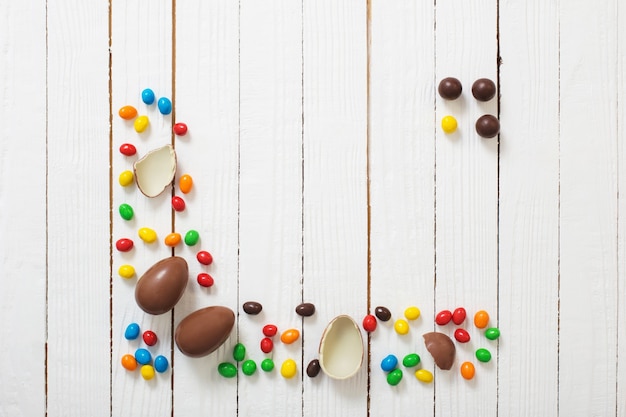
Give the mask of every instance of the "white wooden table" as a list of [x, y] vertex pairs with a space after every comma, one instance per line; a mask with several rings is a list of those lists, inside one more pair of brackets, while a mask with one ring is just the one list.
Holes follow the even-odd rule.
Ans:
[[[624, 137], [626, 133], [626, 6], [619, 0], [582, 1], [510, 0], [338, 0], [18, 1], [0, 0], [0, 104], [1, 108], [0, 175], [0, 416], [448, 416], [626, 416], [626, 222]], [[365, 364], [353, 379], [308, 378], [303, 369], [315, 357], [323, 328], [336, 315], [347, 314], [359, 321], [377, 305], [386, 305], [397, 319], [412, 304], [423, 311], [406, 336], [396, 335], [390, 321], [365, 338]], [[136, 277], [127, 281], [116, 274], [121, 263], [132, 263], [139, 276], [157, 260], [172, 255], [161, 239], [170, 231], [199, 230], [201, 245], [174, 249], [190, 264], [190, 284], [173, 313], [153, 317], [140, 311], [134, 300]], [[171, 191], [149, 200], [132, 187], [122, 188], [116, 178], [136, 160], [119, 154], [123, 142], [135, 143], [140, 153], [173, 142], [178, 156], [178, 174], [190, 173], [196, 182], [182, 214], [170, 210]], [[435, 312], [458, 307], [487, 310], [503, 335], [498, 342], [489, 341], [470, 324], [471, 343], [458, 347], [454, 369], [437, 371], [420, 335], [433, 329], [451, 334], [455, 327], [434, 325]], [[235, 331], [219, 350], [201, 360], [182, 356], [171, 339], [176, 325], [190, 312], [207, 305], [225, 305], [238, 312]], [[248, 356], [260, 363], [261, 326], [268, 323], [301, 329], [303, 337], [294, 345], [276, 344], [273, 354], [277, 367], [290, 356], [298, 362], [298, 376], [286, 380], [277, 371], [225, 380], [215, 370], [239, 340], [248, 347]], [[143, 345], [123, 338], [125, 326], [134, 320], [161, 338], [151, 352], [168, 356], [174, 368], [148, 382], [121, 367], [120, 357]], [[423, 368], [435, 372], [433, 384], [421, 384], [408, 369], [398, 387], [389, 386], [378, 363], [388, 354], [402, 355], [419, 352]], [[150, 131], [139, 136], [116, 112], [129, 103], [151, 117]], [[140, 93], [146, 86], [174, 101], [174, 113], [167, 117], [141, 103]], [[474, 79], [491, 78], [499, 85], [499, 98], [479, 104], [469, 92]], [[500, 116], [500, 137], [484, 140], [474, 133], [474, 121], [484, 113]], [[464, 87], [461, 99], [447, 103], [436, 94], [438, 81], [447, 76], [459, 77]], [[155, 228], [160, 242], [149, 246], [136, 237], [138, 227]], [[316, 315], [302, 320], [293, 310], [302, 300], [317, 304]], [[476, 362], [476, 378], [466, 382], [457, 369], [465, 359]], [[449, 113], [459, 120], [457, 133], [443, 134], [439, 120]], [[196, 285], [195, 276], [203, 270], [212, 274], [217, 282], [209, 291]], [[214, 254], [214, 265], [203, 267], [193, 259], [199, 247]], [[260, 316], [245, 315], [240, 306], [249, 299], [265, 306]], [[136, 249], [125, 255], [114, 249], [120, 237], [133, 237]], [[182, 139], [171, 135], [171, 125], [179, 120], [188, 123], [190, 133]], [[116, 210], [124, 201], [135, 208], [135, 220], [124, 221]], [[473, 352], [487, 346], [494, 356], [487, 365], [474, 361]]]

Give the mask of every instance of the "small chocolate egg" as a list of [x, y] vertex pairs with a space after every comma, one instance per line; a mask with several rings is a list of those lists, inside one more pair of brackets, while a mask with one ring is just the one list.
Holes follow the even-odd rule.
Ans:
[[220, 347], [228, 338], [233, 328], [235, 321], [235, 314], [231, 309], [221, 306], [209, 306], [196, 311], [190, 314], [181, 321], [178, 325], [175, 332], [175, 341], [177, 346], [182, 353], [191, 357], [200, 357], [208, 355]]
[[301, 303], [295, 308], [295, 312], [299, 315], [303, 317], [307, 317], [312, 316], [315, 312], [316, 309], [314, 304], [310, 303]]
[[325, 374], [334, 379], [346, 379], [351, 377], [357, 373], [361, 366], [363, 361], [364, 351], [363, 341], [360, 329], [357, 323], [350, 316], [342, 315], [333, 319], [327, 326], [322, 335], [319, 348], [319, 363]]
[[171, 310], [181, 298], [186, 288], [188, 281], [188, 265], [184, 258], [174, 256], [166, 258], [158, 262], [148, 269], [142, 276], [137, 283], [135, 290], [135, 298], [139, 307], [147, 313], [157, 315], [165, 313]]

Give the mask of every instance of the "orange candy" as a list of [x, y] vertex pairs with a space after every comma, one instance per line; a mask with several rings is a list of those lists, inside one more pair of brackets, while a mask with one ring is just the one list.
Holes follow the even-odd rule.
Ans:
[[299, 338], [300, 334], [298, 330], [296, 329], [289, 329], [281, 333], [281, 341], [286, 344], [290, 344], [294, 342]]
[[193, 180], [191, 176], [187, 174], [185, 174], [180, 178], [179, 183], [179, 187], [181, 192], [185, 194], [189, 193], [193, 185]]
[[178, 233], [170, 233], [164, 238], [164, 242], [166, 246], [170, 247], [174, 247], [178, 245], [181, 241], [181, 235]]
[[465, 362], [461, 364], [460, 372], [463, 378], [467, 380], [470, 380], [474, 377], [475, 373], [475, 369], [474, 365], [470, 362]]
[[481, 310], [477, 312], [476, 313], [474, 317], [474, 323], [477, 328], [481, 329], [486, 328], [489, 322], [489, 315], [486, 311], [482, 310]]
[[137, 115], [137, 110], [133, 106], [127, 105], [120, 108], [118, 113], [121, 118], [126, 120], [130, 120], [136, 117]]
[[134, 371], [137, 367], [137, 362], [134, 356], [130, 354], [126, 354], [122, 356], [121, 361], [122, 366], [126, 369], [130, 371]]

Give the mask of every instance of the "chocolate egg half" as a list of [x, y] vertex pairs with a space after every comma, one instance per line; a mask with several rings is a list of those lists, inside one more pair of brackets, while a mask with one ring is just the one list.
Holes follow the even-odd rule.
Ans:
[[456, 349], [452, 340], [445, 334], [437, 332], [431, 332], [423, 335], [425, 346], [434, 359], [436, 365], [443, 370], [450, 370], [454, 362]]
[[227, 307], [219, 306], [211, 306], [196, 311], [190, 314], [181, 321], [178, 325], [175, 332], [175, 341], [177, 346], [182, 353], [191, 357], [200, 357], [208, 355], [220, 347], [228, 338], [231, 332], [235, 322], [235, 316], [233, 311]]
[[334, 379], [346, 379], [356, 374], [362, 365], [364, 353], [363, 341], [360, 329], [357, 323], [350, 316], [342, 315], [333, 319], [327, 326], [321, 338], [319, 349], [319, 363], [325, 374]]
[[141, 309], [147, 313], [157, 315], [165, 313], [171, 310], [181, 298], [186, 288], [188, 281], [188, 265], [184, 258], [174, 256], [163, 259], [155, 264], [146, 271], [138, 281], [135, 290], [135, 298], [138, 305]]

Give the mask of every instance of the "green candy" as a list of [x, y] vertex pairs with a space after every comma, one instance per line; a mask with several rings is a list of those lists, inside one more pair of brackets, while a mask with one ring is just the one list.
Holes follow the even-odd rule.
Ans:
[[268, 359], [264, 359], [261, 363], [261, 369], [265, 372], [271, 372], [274, 368], [274, 363], [272, 359], [266, 358]]
[[134, 215], [134, 211], [132, 207], [128, 204], [124, 203], [119, 206], [119, 211], [120, 215], [123, 219], [128, 221], [132, 219]]
[[387, 375], [387, 381], [389, 385], [394, 386], [398, 385], [402, 379], [403, 375], [403, 373], [401, 369], [396, 369], [392, 371]]
[[489, 362], [491, 359], [491, 354], [487, 349], [481, 348], [477, 350], [475, 354], [477, 359], [481, 362]]
[[490, 340], [495, 340], [499, 338], [500, 336], [500, 330], [497, 328], [490, 328], [485, 331], [485, 337]]
[[235, 361], [240, 362], [245, 358], [246, 350], [245, 346], [241, 343], [238, 343], [234, 346], [233, 351], [233, 357]]
[[193, 246], [197, 244], [199, 240], [199, 233], [195, 230], [192, 229], [187, 232], [184, 238], [184, 240], [185, 244], [189, 246]]
[[242, 365], [242, 372], [246, 375], [250, 376], [254, 374], [256, 372], [257, 366], [254, 360], [246, 360]]
[[235, 365], [231, 363], [227, 362], [223, 362], [225, 363], [220, 363], [218, 366], [218, 371], [220, 375], [226, 378], [232, 378], [236, 376], [237, 374], [237, 369]]
[[412, 354], [407, 354], [403, 359], [403, 365], [408, 368], [413, 367], [419, 364], [421, 360], [421, 359], [418, 354], [414, 353], [410, 353]]

